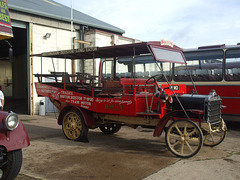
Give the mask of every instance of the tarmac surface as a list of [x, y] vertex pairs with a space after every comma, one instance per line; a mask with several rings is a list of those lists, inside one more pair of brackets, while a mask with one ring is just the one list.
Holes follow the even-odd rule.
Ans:
[[82, 180], [91, 179], [96, 180], [109, 179], [120, 180], [124, 179], [135, 180], [154, 180], [195, 179], [199, 180], [216, 179], [220, 180], [231, 179], [236, 180], [240, 179], [240, 123], [235, 122], [227, 123], [228, 127], [228, 132], [224, 141], [219, 145], [215, 147], [207, 147], [203, 146], [199, 153], [193, 157], [186, 159], [177, 158], [169, 152], [165, 144], [164, 135], [159, 138], [152, 137], [153, 130], [140, 128], [134, 129], [127, 127], [122, 127], [120, 131], [113, 135], [104, 135], [99, 129], [89, 130], [89, 143], [84, 143], [67, 140], [62, 132], [61, 126], [58, 126], [55, 114], [48, 114], [45, 116], [40, 116], [18, 115], [26, 128], [30, 138], [30, 146], [23, 149], [23, 164], [20, 173], [16, 179], [19, 180], [50, 180], [61, 179]]

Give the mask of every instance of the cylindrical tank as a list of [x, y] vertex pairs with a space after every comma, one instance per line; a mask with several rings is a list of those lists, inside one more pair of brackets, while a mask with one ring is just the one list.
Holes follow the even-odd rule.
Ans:
[[41, 116], [45, 116], [45, 104], [43, 100], [40, 100], [39, 109], [39, 115]]

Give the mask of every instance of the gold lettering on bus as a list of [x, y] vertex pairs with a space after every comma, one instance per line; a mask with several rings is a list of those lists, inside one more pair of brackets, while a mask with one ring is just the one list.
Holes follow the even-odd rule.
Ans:
[[105, 109], [112, 110], [123, 110], [123, 106], [119, 104], [105, 104]]

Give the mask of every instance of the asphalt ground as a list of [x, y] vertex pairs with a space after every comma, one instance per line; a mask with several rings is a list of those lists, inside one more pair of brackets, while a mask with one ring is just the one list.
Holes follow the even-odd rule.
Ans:
[[89, 130], [89, 143], [84, 143], [67, 140], [62, 132], [61, 126], [57, 125], [56, 114], [48, 114], [45, 116], [40, 116], [18, 115], [26, 128], [30, 138], [31, 145], [23, 150], [23, 164], [20, 173], [16, 179], [19, 180], [33, 180], [76, 179], [91, 179], [96, 180], [107, 179], [122, 180], [120, 179], [139, 180], [151, 180], [194, 179], [223, 179], [240, 179], [240, 131], [240, 123], [236, 122], [227, 122], [228, 130], [227, 136], [221, 144], [215, 147], [207, 147], [203, 146], [199, 153], [193, 157], [186, 159], [177, 158], [169, 152], [165, 144], [164, 136], [157, 138], [152, 137], [153, 130], [140, 128], [134, 129], [128, 127], [124, 127], [117, 133], [111, 136], [103, 134], [99, 129]]

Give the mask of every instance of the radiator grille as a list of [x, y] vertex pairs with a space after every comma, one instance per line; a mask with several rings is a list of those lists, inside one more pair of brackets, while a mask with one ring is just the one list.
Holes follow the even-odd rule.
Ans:
[[208, 101], [207, 110], [207, 122], [210, 122], [212, 124], [217, 123], [221, 121], [221, 100], [220, 98], [218, 99], [210, 100]]

